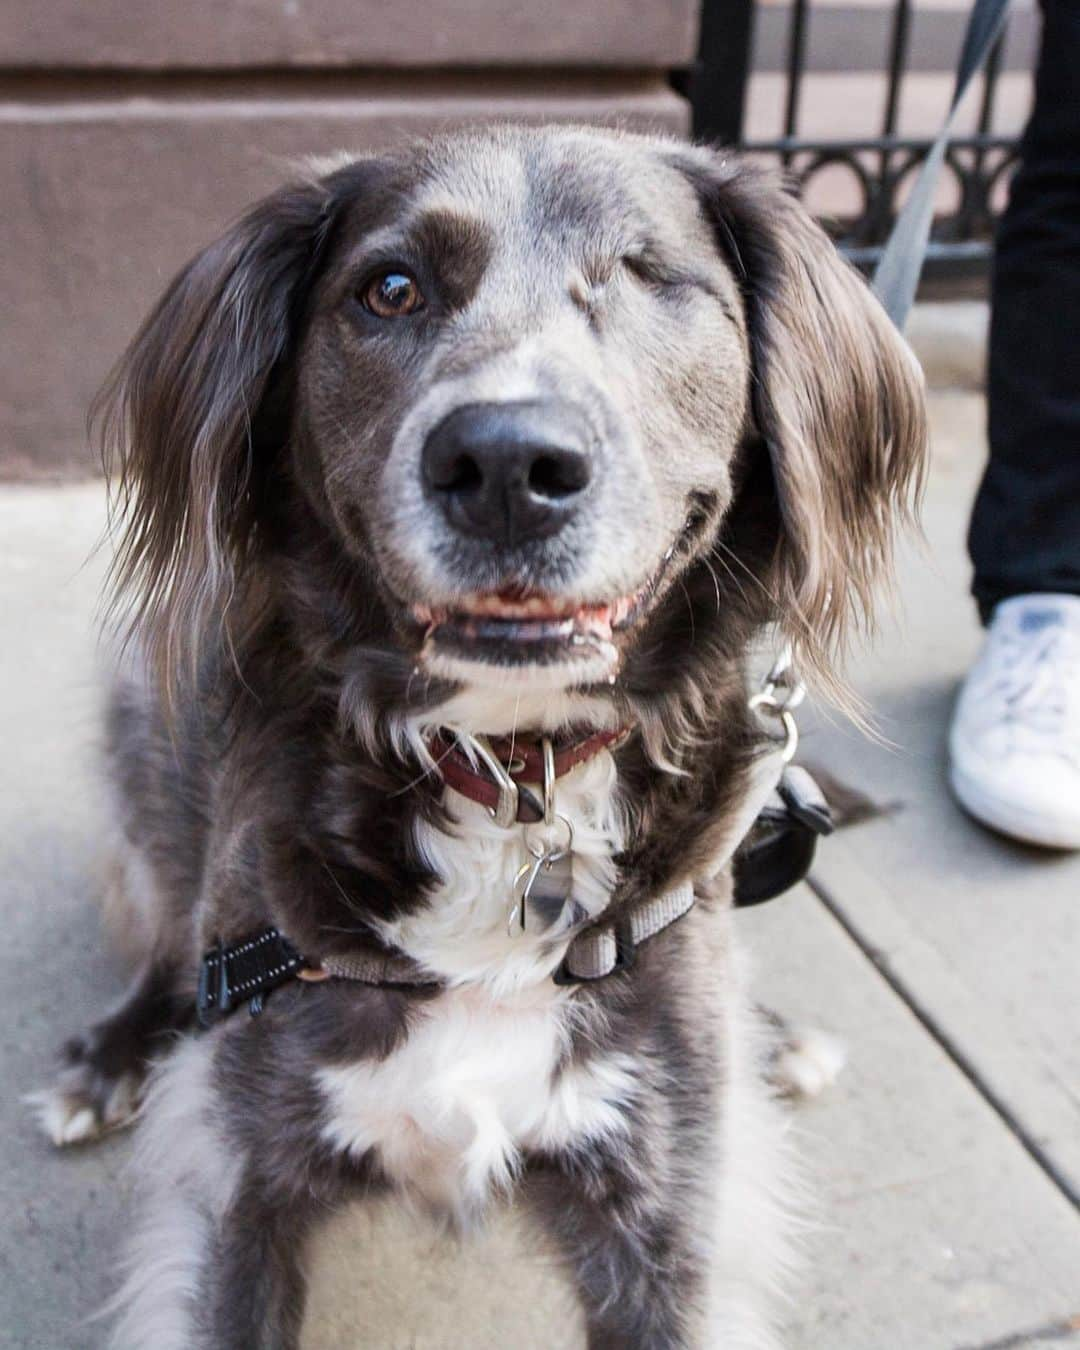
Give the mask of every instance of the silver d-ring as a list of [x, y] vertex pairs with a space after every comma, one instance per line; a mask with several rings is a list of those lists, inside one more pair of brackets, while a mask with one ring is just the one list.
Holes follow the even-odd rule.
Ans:
[[566, 830], [566, 842], [559, 847], [548, 841], [534, 840], [532, 832], [545, 828], [549, 828], [546, 822], [531, 822], [523, 828], [523, 839], [526, 850], [534, 858], [546, 857], [553, 861], [557, 857], [561, 857], [573, 851], [574, 832], [572, 824], [569, 819], [561, 814], [554, 816], [553, 825], [561, 824]]
[[799, 735], [797, 722], [793, 714], [788, 708], [784, 708], [779, 715], [785, 731], [785, 742], [782, 749], [782, 759], [785, 764], [790, 763], [794, 756], [798, 747]]
[[541, 740], [541, 745], [543, 761], [543, 800], [544, 824], [549, 827], [555, 823], [555, 761], [553, 745], [550, 737], [544, 736]]
[[797, 723], [793, 713], [789, 707], [779, 701], [771, 691], [765, 690], [752, 696], [748, 705], [750, 709], [777, 718], [784, 729], [784, 740], [781, 752], [784, 763], [789, 763], [793, 758], [797, 750], [799, 736]]

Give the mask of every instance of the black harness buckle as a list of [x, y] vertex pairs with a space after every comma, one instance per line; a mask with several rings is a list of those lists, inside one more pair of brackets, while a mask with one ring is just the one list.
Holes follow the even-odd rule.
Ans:
[[817, 839], [832, 832], [833, 824], [829, 807], [818, 785], [802, 766], [789, 765], [785, 770], [774, 797], [761, 813], [751, 835], [734, 857], [735, 903], [739, 907], [755, 905], [780, 895], [805, 878], [809, 871], [815, 854]]
[[262, 1010], [266, 994], [291, 979], [306, 963], [301, 954], [276, 928], [269, 928], [253, 936], [227, 946], [221, 941], [204, 955], [200, 964], [196, 1003], [199, 1026], [205, 1029], [224, 1017], [240, 1003], [249, 1002], [253, 1016]]

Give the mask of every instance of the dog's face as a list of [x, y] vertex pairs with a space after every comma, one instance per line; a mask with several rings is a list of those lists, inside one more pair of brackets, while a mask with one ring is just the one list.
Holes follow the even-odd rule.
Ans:
[[141, 585], [152, 637], [179, 646], [272, 537], [289, 546], [282, 502], [297, 493], [325, 531], [324, 548], [363, 572], [386, 614], [385, 641], [430, 674], [474, 685], [602, 686], [614, 682], [662, 607], [681, 604], [675, 589], [716, 549], [753, 450], [769, 457], [780, 528], [750, 580], [769, 600], [760, 617], [780, 619], [810, 642], [837, 629], [887, 551], [891, 509], [920, 467], [924, 434], [918, 374], [880, 310], [798, 205], [760, 173], [679, 143], [577, 129], [503, 129], [452, 137], [353, 162], [267, 200], [180, 275], [131, 349], [112, 389], [111, 420], [133, 506], [120, 564]]
[[689, 179], [654, 146], [584, 133], [456, 141], [425, 155], [370, 165], [368, 188], [344, 209], [337, 238], [312, 301], [297, 374], [297, 452], [346, 549], [372, 558], [404, 643], [415, 642], [430, 670], [473, 683], [506, 679], [506, 667], [543, 666], [546, 679], [559, 683], [605, 680], [618, 670], [619, 654], [663, 591], [666, 568], [700, 546], [731, 498], [731, 463], [745, 426], [749, 365], [743, 306], [733, 269], [720, 255]]

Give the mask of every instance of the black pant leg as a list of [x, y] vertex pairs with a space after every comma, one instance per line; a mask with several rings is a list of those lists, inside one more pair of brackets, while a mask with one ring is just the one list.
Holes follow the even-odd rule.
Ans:
[[974, 507], [968, 545], [975, 568], [974, 593], [985, 621], [997, 601], [1025, 592], [1046, 591], [1080, 594], [1080, 0], [1043, 0], [1044, 22], [1033, 110], [1023, 141], [1021, 161], [998, 233], [993, 277], [989, 377], [989, 462]]

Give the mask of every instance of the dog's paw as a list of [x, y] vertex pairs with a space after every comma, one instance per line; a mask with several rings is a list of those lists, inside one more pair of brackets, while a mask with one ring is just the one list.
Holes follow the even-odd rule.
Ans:
[[129, 1123], [137, 1111], [142, 1084], [142, 1074], [129, 1069], [110, 1070], [101, 1067], [95, 1039], [92, 1035], [70, 1042], [65, 1048], [64, 1055], [67, 1065], [52, 1086], [29, 1095], [26, 1099], [44, 1133], [58, 1147], [92, 1141], [104, 1133]]
[[778, 1092], [789, 1097], [808, 1098], [818, 1096], [834, 1084], [845, 1066], [847, 1057], [846, 1046], [836, 1037], [817, 1028], [799, 1029], [786, 1029], [781, 1043], [777, 1048], [771, 1064], [769, 1076]]

